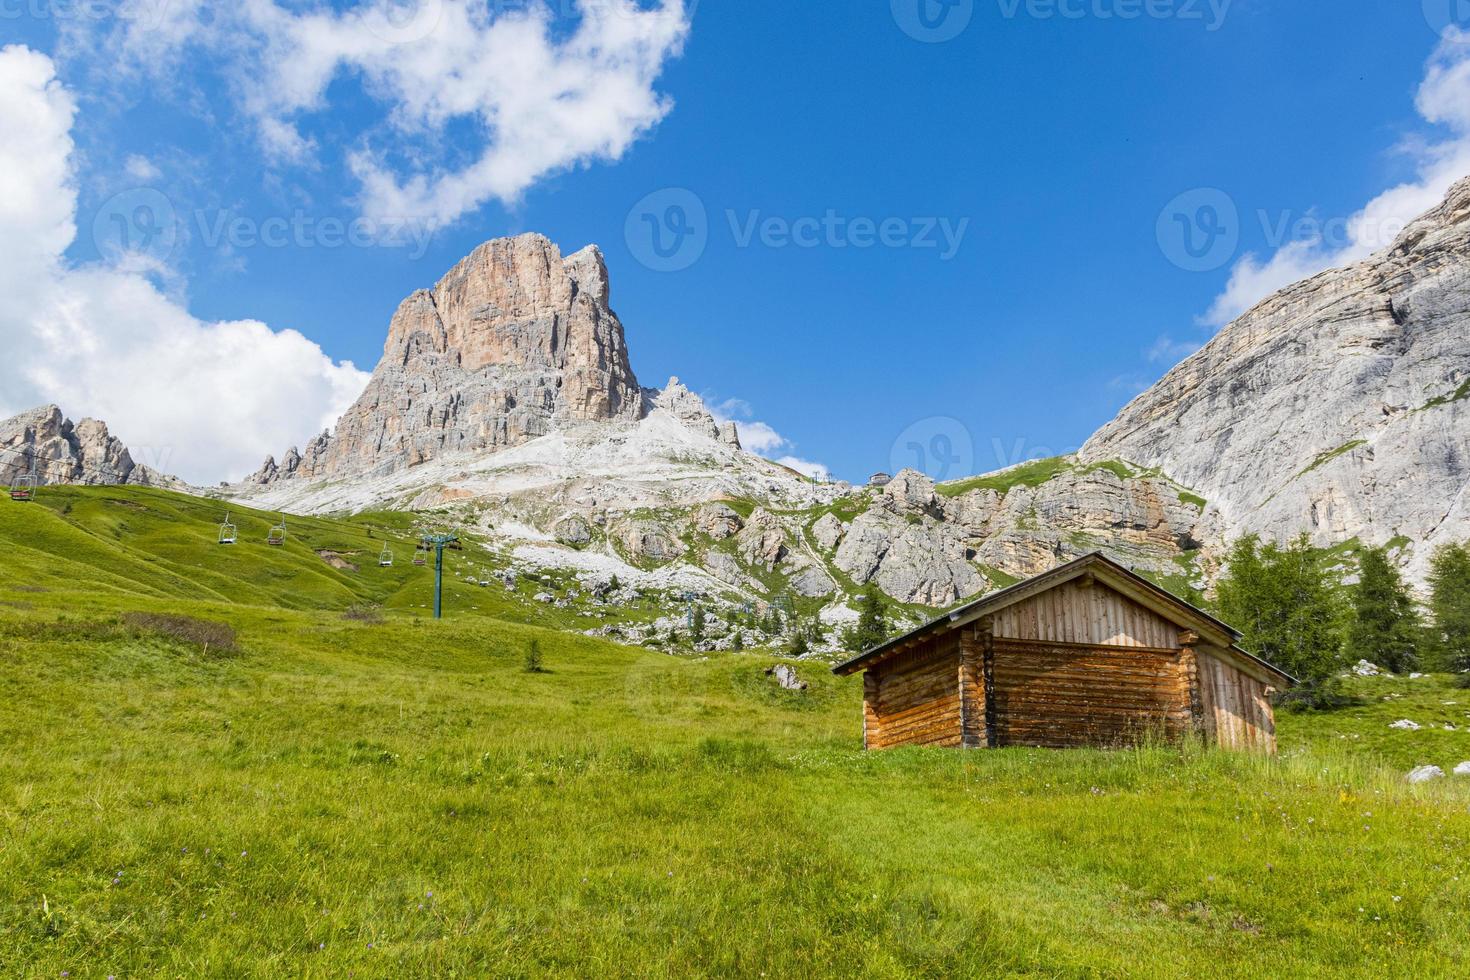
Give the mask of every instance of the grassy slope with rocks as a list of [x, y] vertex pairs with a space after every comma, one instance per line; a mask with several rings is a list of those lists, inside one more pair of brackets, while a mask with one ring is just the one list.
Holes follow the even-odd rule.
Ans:
[[[1470, 780], [1406, 787], [1406, 767], [1470, 758], [1470, 734], [1388, 730], [1399, 716], [1446, 724], [1470, 697], [1441, 678], [1354, 680], [1361, 706], [1326, 715], [1283, 715], [1281, 758], [1273, 760], [1156, 747], [1124, 752], [861, 752], [859, 683], [801, 665], [807, 693], [784, 692], [764, 676], [767, 656], [671, 658], [505, 619], [546, 612], [456, 585], [448, 621], [426, 620], [424, 570], [332, 569], [313, 549], [368, 553], [394, 518], [298, 523], [286, 550], [264, 547], [265, 520], [237, 513], [243, 544], [217, 549], [209, 505], [151, 491], [50, 491], [38, 505], [0, 505], [0, 840], [0, 974], [313, 976], [536, 975], [1126, 975], [1144, 960], [1155, 975], [1454, 975], [1470, 951], [1462, 913], [1470, 899]], [[234, 648], [205, 648], [162, 615], [226, 624], [238, 634]], [[548, 674], [525, 672], [526, 648], [539, 640]], [[382, 615], [348, 619], [364, 602], [382, 605]]]

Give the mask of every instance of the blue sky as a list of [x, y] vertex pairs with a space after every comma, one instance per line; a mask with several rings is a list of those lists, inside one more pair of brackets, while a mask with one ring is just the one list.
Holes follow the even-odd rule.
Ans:
[[[746, 423], [768, 453], [821, 462], [848, 480], [909, 462], [948, 478], [1075, 448], [1130, 398], [1277, 281], [1361, 254], [1402, 212], [1420, 210], [1465, 163], [1468, 94], [1451, 4], [1236, 0], [976, 0], [947, 9], [936, 0], [700, 1], [683, 24], [649, 24], [619, 57], [504, 71], [473, 86], [438, 76], [487, 59], [416, 36], [413, 19], [397, 21], [414, 63], [402, 85], [343, 60], [323, 80], [296, 77], [302, 59], [273, 52], [312, 5], [277, 0], [280, 18], [234, 28], [196, 0], [145, 0], [133, 19], [77, 14], [77, 3], [13, 0], [0, 20], [0, 41], [47, 57], [71, 101], [69, 170], [78, 231], [61, 260], [70, 271], [110, 264], [151, 282], [165, 301], [203, 325], [245, 320], [304, 335], [328, 358], [372, 369], [396, 304], [486, 238], [539, 230], [570, 252], [592, 242], [603, 246], [639, 379], [656, 386], [674, 374]], [[306, 406], [286, 425], [270, 410], [175, 437], [120, 392], [93, 395], [73, 374], [69, 414], [111, 410], [123, 438], [171, 450], [175, 468], [196, 479], [241, 476], [241, 462], [269, 441], [276, 453], [308, 434], [354, 382], [267, 338], [264, 350], [239, 354], [244, 378], [305, 373], [268, 401]], [[556, 141], [539, 132], [541, 70], [590, 74], [594, 90]], [[172, 239], [120, 254], [112, 213], [133, 215], [157, 193], [178, 227]], [[694, 250], [661, 261], [648, 237], [674, 202], [689, 216]], [[570, 0], [556, 0], [538, 35], [551, 52], [574, 41], [582, 22]], [[528, 108], [524, 133], [488, 133], [474, 113], [475, 99]], [[472, 194], [436, 181], [494, 153], [497, 175]], [[323, 229], [368, 215], [376, 241], [337, 246]], [[297, 223], [280, 247], [253, 241], [272, 219]], [[47, 396], [59, 382], [33, 371], [22, 387]], [[598, 41], [611, 46], [634, 27], [615, 23]], [[349, 16], [365, 6], [341, 1], [323, 15]], [[525, 3], [501, 2], [502, 17], [522, 17]], [[1214, 252], [1190, 255], [1183, 233]], [[164, 373], [189, 369], [149, 355]]]

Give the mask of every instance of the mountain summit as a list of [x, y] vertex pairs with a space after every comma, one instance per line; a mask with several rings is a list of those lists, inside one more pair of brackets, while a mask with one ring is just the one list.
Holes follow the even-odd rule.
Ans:
[[1084, 462], [1122, 459], [1161, 471], [1209, 500], [1206, 522], [1225, 538], [1253, 532], [1280, 539], [1306, 531], [1321, 546], [1357, 539], [1368, 545], [1401, 544], [1412, 548], [1412, 565], [1418, 574], [1434, 544], [1470, 538], [1470, 287], [1470, 178], [1453, 187], [1444, 202], [1411, 224], [1389, 248], [1354, 266], [1324, 272], [1272, 295], [1221, 331], [1208, 345], [1171, 371], [1087, 442], [1080, 454]]
[[594, 245], [564, 258], [556, 245], [537, 233], [486, 242], [450, 270], [432, 289], [417, 291], [403, 301], [392, 320], [383, 355], [365, 391], [340, 420], [334, 432], [317, 437], [300, 454], [294, 450], [280, 463], [270, 459], [249, 482], [268, 484], [284, 479], [386, 474], [452, 453], [502, 450], [532, 441], [569, 422], [637, 421], [645, 411], [644, 395], [630, 366], [622, 324], [609, 306], [609, 276], [601, 253]]

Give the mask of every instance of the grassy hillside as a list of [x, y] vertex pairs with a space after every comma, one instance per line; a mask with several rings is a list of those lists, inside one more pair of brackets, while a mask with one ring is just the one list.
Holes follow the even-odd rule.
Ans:
[[[1283, 717], [1280, 760], [1161, 748], [1124, 752], [860, 752], [860, 684], [801, 665], [808, 692], [779, 690], [757, 656], [670, 658], [496, 618], [523, 613], [498, 589], [461, 588], [444, 623], [427, 620], [424, 570], [332, 569], [315, 550], [370, 556], [396, 519], [295, 523], [288, 549], [265, 548], [265, 518], [237, 513], [242, 545], [215, 548], [212, 505], [155, 492], [72, 489], [31, 507], [0, 502], [0, 976], [639, 976], [1278, 975], [1455, 976], [1470, 951], [1462, 914], [1470, 898], [1470, 780], [1409, 789], [1400, 776], [1409, 765], [1470, 760], [1470, 734], [1387, 729], [1399, 717], [1444, 726], [1470, 697], [1439, 679], [1355, 681], [1362, 705], [1333, 715]], [[525, 673], [525, 653], [535, 640], [550, 672]], [[366, 601], [386, 607], [378, 620], [343, 616]]]

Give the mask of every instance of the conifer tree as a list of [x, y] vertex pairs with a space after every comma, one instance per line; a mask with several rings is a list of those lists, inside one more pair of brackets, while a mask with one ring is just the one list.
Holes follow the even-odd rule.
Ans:
[[1399, 674], [1418, 666], [1422, 627], [1421, 617], [1397, 567], [1392, 564], [1385, 549], [1369, 549], [1360, 554], [1360, 579], [1351, 592], [1352, 613], [1347, 642], [1347, 661], [1353, 662], [1365, 660]]
[[1242, 646], [1301, 681], [1296, 697], [1302, 703], [1321, 706], [1333, 701], [1332, 681], [1342, 662], [1345, 613], [1340, 586], [1329, 569], [1327, 553], [1312, 547], [1305, 534], [1283, 549], [1274, 543], [1262, 544], [1256, 535], [1237, 540], [1229, 555], [1227, 569], [1217, 586], [1217, 609], [1222, 620], [1243, 631]]
[[1439, 669], [1458, 672], [1470, 670], [1470, 544], [1441, 546], [1433, 555], [1429, 579], [1432, 594], [1430, 605], [1432, 620], [1428, 641], [1435, 664]]

